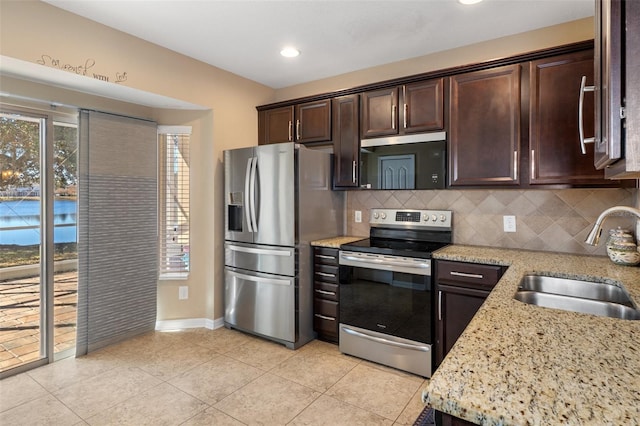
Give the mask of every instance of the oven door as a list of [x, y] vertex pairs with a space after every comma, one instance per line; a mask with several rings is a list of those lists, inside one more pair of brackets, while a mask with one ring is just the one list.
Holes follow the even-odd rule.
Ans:
[[428, 344], [432, 343], [432, 314], [433, 308], [431, 278], [431, 260], [374, 255], [356, 252], [340, 251], [340, 265], [347, 267], [340, 284], [340, 317], [341, 323], [414, 341]]
[[340, 289], [340, 351], [427, 377], [431, 376], [433, 324], [432, 320], [433, 302], [431, 280], [431, 260], [384, 256], [345, 251], [340, 250], [340, 265], [345, 268], [345, 273], [341, 274]]

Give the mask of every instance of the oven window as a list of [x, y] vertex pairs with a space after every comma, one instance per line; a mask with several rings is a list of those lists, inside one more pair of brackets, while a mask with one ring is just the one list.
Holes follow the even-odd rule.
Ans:
[[432, 295], [430, 277], [396, 272], [384, 271], [349, 266], [341, 280], [340, 291], [340, 322], [346, 324], [411, 340], [424, 343], [432, 343]]

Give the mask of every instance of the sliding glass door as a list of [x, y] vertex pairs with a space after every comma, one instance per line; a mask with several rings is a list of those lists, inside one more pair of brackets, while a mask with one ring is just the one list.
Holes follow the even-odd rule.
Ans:
[[1, 377], [49, 362], [61, 355], [73, 354], [75, 339], [77, 285], [76, 214], [76, 176], [77, 128], [72, 118], [57, 123], [53, 114], [0, 106], [0, 373]]

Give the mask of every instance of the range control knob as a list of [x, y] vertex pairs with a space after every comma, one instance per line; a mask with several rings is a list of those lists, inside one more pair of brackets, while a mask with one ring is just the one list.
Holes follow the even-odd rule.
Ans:
[[382, 212], [381, 215], [381, 217], [383, 220], [386, 219], [386, 213]]
[[437, 221], [437, 214], [436, 216], [435, 214], [431, 216], [431, 219], [433, 222]]
[[379, 215], [378, 212], [374, 212], [373, 215], [374, 219], [378, 219]]
[[440, 220], [441, 222], [445, 222], [446, 220], [446, 216], [443, 214], [440, 215]]

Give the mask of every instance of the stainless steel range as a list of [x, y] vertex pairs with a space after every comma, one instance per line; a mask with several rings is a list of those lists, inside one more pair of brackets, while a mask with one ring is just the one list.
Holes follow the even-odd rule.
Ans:
[[431, 276], [431, 252], [452, 243], [452, 212], [437, 210], [411, 210], [373, 209], [370, 213], [370, 238], [340, 246], [339, 264], [346, 269], [340, 281], [340, 312], [339, 345], [341, 352], [431, 378], [433, 361], [434, 323], [435, 302]]

